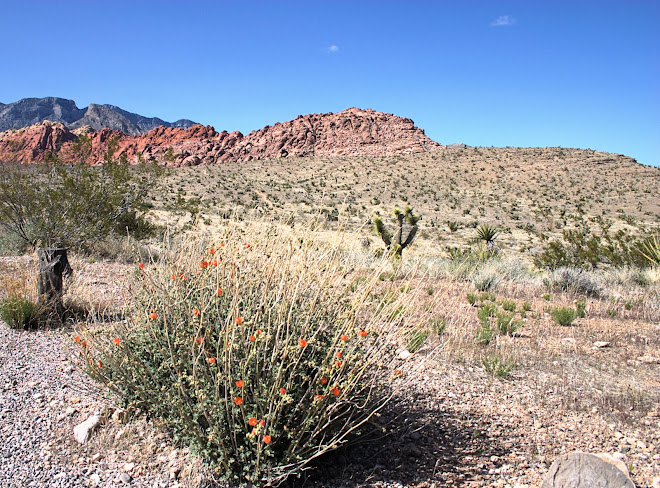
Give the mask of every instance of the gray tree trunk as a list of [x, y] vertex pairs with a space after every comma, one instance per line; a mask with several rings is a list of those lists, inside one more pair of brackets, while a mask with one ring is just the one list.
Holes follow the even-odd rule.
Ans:
[[43, 305], [55, 307], [59, 311], [63, 310], [63, 304], [62, 300], [63, 292], [63, 276], [71, 275], [72, 271], [67, 258], [67, 248], [49, 248], [47, 249], [38, 249], [37, 253], [39, 261], [39, 269], [38, 286], [39, 302]]

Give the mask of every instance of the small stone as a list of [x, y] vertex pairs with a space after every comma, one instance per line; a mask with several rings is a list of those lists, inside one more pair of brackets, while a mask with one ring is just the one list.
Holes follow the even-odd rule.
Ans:
[[610, 344], [610, 342], [602, 341], [595, 341], [592, 345], [596, 348], [605, 348], [609, 346]]
[[131, 462], [130, 462], [123, 464], [123, 469], [125, 472], [129, 472], [135, 467], [135, 463]]
[[401, 360], [406, 360], [412, 357], [412, 353], [404, 349], [398, 354], [397, 358]]
[[80, 401], [81, 400], [77, 397], [73, 397], [70, 399], [70, 403], [75, 404], [79, 403]]
[[[631, 488], [635, 486], [627, 475], [618, 468], [616, 464], [593, 454], [578, 451], [562, 455], [556, 458], [552, 464], [540, 488], [568, 488], [576, 486], [575, 481], [580, 480], [579, 487], [590, 488]], [[616, 460], [617, 464], [621, 461]]]
[[127, 484], [131, 482], [132, 480], [131, 476], [127, 473], [123, 472], [125, 473], [121, 473], [120, 477], [120, 481]]
[[101, 483], [101, 479], [99, 475], [96, 473], [92, 473], [94, 474], [90, 475], [89, 479], [92, 484], [92, 486], [96, 486], [100, 484]]
[[86, 420], [80, 424], [74, 427], [73, 431], [74, 433], [74, 437], [78, 443], [83, 444], [88, 440], [90, 436], [94, 429], [99, 425], [100, 419], [98, 415], [92, 415]]

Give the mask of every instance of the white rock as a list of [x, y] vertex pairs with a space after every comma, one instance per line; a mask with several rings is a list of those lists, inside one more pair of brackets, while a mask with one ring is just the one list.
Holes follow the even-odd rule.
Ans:
[[406, 350], [402, 350], [398, 355], [397, 358], [401, 360], [405, 360], [409, 359], [412, 355], [413, 354]]
[[603, 341], [597, 341], [593, 343], [593, 346], [596, 348], [605, 348], [609, 346], [610, 344], [609, 342]]
[[98, 415], [92, 415], [86, 420], [80, 424], [74, 427], [73, 431], [74, 433], [74, 437], [78, 443], [83, 444], [88, 440], [93, 430], [99, 425], [100, 419]]
[[135, 463], [131, 462], [130, 462], [123, 464], [123, 469], [125, 472], [129, 472], [130, 471], [135, 467]]
[[93, 473], [89, 478], [92, 484], [92, 486], [96, 486], [100, 484], [101, 483], [101, 479], [99, 475], [97, 473]]

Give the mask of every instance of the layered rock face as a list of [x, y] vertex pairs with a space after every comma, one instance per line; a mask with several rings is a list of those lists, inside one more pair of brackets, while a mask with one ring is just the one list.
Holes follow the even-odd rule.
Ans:
[[21, 129], [11, 130], [0, 133], [0, 162], [41, 162], [49, 151], [66, 160], [73, 158], [71, 146], [83, 132], [92, 139], [92, 154], [88, 162], [94, 164], [101, 160], [110, 140], [115, 137], [118, 150], [114, 157], [125, 155], [129, 162], [136, 163], [142, 158], [170, 166], [181, 166], [284, 157], [329, 156], [380, 156], [432, 150], [441, 146], [425, 135], [423, 130], [415, 126], [412, 120], [368, 109], [351, 108], [341, 112], [300, 116], [293, 120], [268, 126], [244, 136], [239, 132], [218, 132], [211, 126], [194, 125], [189, 128], [158, 127], [140, 136], [131, 136], [117, 130], [103, 129], [98, 131], [85, 127], [72, 131], [61, 123], [43, 122]]

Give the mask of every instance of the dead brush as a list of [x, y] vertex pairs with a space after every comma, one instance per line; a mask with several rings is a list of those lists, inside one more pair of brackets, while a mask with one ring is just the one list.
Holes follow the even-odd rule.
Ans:
[[409, 331], [430, 322], [430, 312], [412, 309], [425, 288], [408, 287], [385, 300], [376, 298], [380, 272], [389, 264], [385, 259], [370, 269], [357, 270], [366, 278], [358, 283], [346, 278], [345, 258], [340, 245], [320, 246], [306, 236], [283, 232], [263, 222], [255, 228], [232, 225], [212, 238], [192, 238], [166, 246], [157, 262], [135, 266], [134, 299], [124, 320], [105, 332], [101, 330], [79, 339], [86, 370], [120, 396], [123, 402], [163, 419], [173, 432], [176, 439], [188, 445], [223, 477], [232, 483], [275, 484], [306, 466], [311, 460], [370, 430], [369, 421], [388, 402], [411, 367], [397, 358]]

